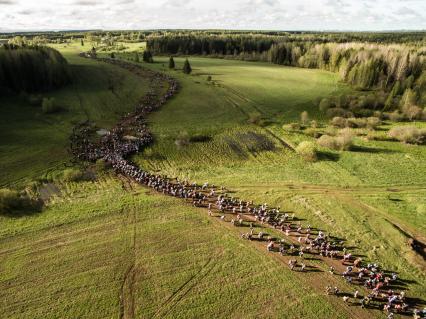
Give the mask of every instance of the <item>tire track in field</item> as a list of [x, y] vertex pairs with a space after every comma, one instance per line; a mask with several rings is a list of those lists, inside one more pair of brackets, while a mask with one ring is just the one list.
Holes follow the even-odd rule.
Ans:
[[[295, 151], [295, 148], [288, 142], [281, 138], [275, 134], [269, 129], [265, 127], [263, 127], [262, 130], [264, 130], [269, 135], [275, 139], [285, 148], [287, 148], [293, 151]], [[232, 98], [228, 97], [227, 100], [233, 105], [243, 114], [249, 119], [250, 117], [249, 113], [245, 110], [235, 101]], [[256, 108], [257, 111], [262, 114], [261, 110]]]
[[193, 275], [187, 280], [175, 291], [171, 295], [157, 310], [152, 318], [163, 318], [173, 310], [174, 306], [180, 302], [191, 290], [211, 272], [215, 265], [216, 264], [212, 263], [213, 259], [217, 257], [218, 256], [211, 256], [207, 261], [196, 274]]
[[[125, 272], [121, 287], [120, 286], [119, 301], [119, 319], [131, 319], [135, 318], [135, 304], [134, 287], [136, 279], [137, 272], [136, 257], [136, 242], [137, 228], [136, 226], [137, 222], [136, 209], [135, 205], [131, 206], [130, 219], [131, 228], [130, 264]], [[123, 186], [127, 191], [135, 191], [130, 181], [127, 179], [119, 178], [122, 180]], [[125, 183], [128, 186], [124, 186]]]

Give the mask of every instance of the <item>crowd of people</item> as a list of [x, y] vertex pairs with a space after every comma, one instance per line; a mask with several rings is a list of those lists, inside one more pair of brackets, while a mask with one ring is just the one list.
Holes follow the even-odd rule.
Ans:
[[[99, 59], [105, 62], [115, 64], [136, 74], [149, 73], [151, 80], [151, 90], [139, 103], [134, 112], [128, 114], [112, 129], [102, 137], [96, 139], [94, 126], [87, 122], [76, 126], [71, 137], [71, 150], [75, 157], [81, 160], [94, 162], [100, 158], [110, 164], [115, 171], [164, 194], [185, 199], [195, 206], [206, 208], [209, 216], [217, 216], [222, 220], [232, 223], [235, 227], [248, 226], [248, 232], [242, 232], [241, 238], [265, 242], [267, 250], [290, 258], [288, 263], [291, 270], [303, 272], [307, 271], [306, 254], [320, 256], [324, 259], [332, 260], [329, 272], [335, 275], [340, 275], [349, 283], [365, 287], [368, 293], [363, 297], [357, 289], [352, 295], [344, 294], [344, 301], [358, 304], [363, 307], [381, 307], [391, 319], [394, 313], [406, 314], [411, 313], [418, 318], [426, 318], [426, 309], [421, 311], [408, 301], [403, 291], [393, 291], [393, 285], [399, 281], [397, 274], [384, 272], [377, 264], [365, 264], [362, 259], [355, 256], [344, 247], [344, 242], [308, 225], [304, 226], [293, 214], [281, 211], [280, 207], [270, 207], [266, 204], [256, 205], [250, 201], [244, 201], [227, 195], [226, 189], [205, 183], [201, 185], [150, 173], [140, 168], [129, 160], [129, 156], [137, 152], [152, 142], [153, 138], [144, 121], [147, 114], [157, 109], [178, 91], [178, 84], [174, 79], [164, 74], [144, 69], [137, 65], [117, 59]], [[264, 233], [268, 226], [283, 235], [281, 239]], [[326, 293], [339, 295], [341, 291], [336, 287], [326, 286]], [[254, 231], [259, 226], [263, 231]], [[168, 84], [165, 91], [163, 83]]]

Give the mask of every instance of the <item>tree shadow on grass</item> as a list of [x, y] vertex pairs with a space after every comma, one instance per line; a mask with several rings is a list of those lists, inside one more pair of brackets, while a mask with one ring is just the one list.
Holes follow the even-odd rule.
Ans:
[[324, 151], [319, 151], [317, 154], [318, 160], [321, 161], [338, 161], [340, 157], [339, 154], [333, 153], [334, 152]]
[[399, 153], [399, 151], [392, 150], [383, 148], [381, 148], [367, 147], [358, 145], [354, 145], [351, 149], [350, 151], [352, 152], [365, 153], [389, 153], [387, 154], [395, 153]]
[[29, 200], [24, 203], [22, 203], [15, 207], [6, 209], [0, 209], [0, 215], [3, 216], [11, 218], [19, 218], [27, 216], [35, 215], [41, 213], [44, 205], [42, 200]]

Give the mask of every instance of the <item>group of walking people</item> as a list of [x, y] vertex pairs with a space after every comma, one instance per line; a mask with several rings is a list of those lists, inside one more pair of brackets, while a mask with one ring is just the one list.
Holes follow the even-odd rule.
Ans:
[[[306, 262], [306, 255], [314, 255], [331, 260], [329, 272], [343, 277], [347, 282], [365, 287], [368, 293], [363, 297], [357, 289], [351, 297], [344, 293], [344, 302], [349, 302], [350, 298], [363, 307], [369, 307], [374, 303], [378, 305], [391, 316], [395, 313], [412, 313], [419, 318], [426, 318], [426, 310], [415, 309], [415, 305], [411, 305], [403, 292], [396, 292], [392, 288], [399, 280], [396, 274], [390, 274], [381, 269], [377, 264], [366, 264], [346, 249], [342, 241], [308, 225], [303, 225], [292, 213], [281, 211], [280, 207], [271, 207], [265, 203], [260, 205], [229, 196], [224, 188], [205, 183], [201, 185], [150, 173], [140, 168], [129, 160], [129, 156], [136, 153], [153, 141], [152, 135], [148, 129], [145, 120], [146, 115], [157, 109], [176, 93], [179, 84], [173, 78], [161, 73], [143, 69], [139, 66], [125, 61], [113, 59], [98, 59], [105, 62], [115, 64], [136, 74], [150, 75], [151, 87], [149, 93], [140, 101], [134, 112], [128, 114], [112, 129], [100, 138], [95, 138], [95, 127], [87, 122], [76, 126], [70, 139], [72, 153], [77, 159], [92, 162], [101, 159], [110, 165], [115, 171], [164, 194], [185, 199], [195, 206], [206, 208], [209, 216], [216, 217], [223, 221], [232, 223], [236, 227], [248, 227], [248, 231], [242, 232], [241, 238], [265, 242], [267, 250], [291, 258], [288, 262], [290, 269], [304, 272], [310, 269]], [[339, 288], [328, 286], [326, 290], [327, 294], [340, 294]], [[274, 229], [274, 233], [283, 234], [281, 239], [266, 233], [267, 228]]]

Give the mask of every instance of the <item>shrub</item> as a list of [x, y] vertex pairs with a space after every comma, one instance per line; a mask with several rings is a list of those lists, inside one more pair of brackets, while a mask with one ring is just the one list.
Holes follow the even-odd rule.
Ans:
[[312, 161], [312, 162], [317, 160], [317, 151], [315, 143], [307, 141], [302, 141], [296, 148], [296, 152], [300, 155], [306, 160], [308, 161]]
[[349, 128], [345, 128], [345, 129], [340, 130], [338, 135], [336, 138], [337, 142], [339, 145], [341, 150], [350, 150], [353, 145], [353, 134]]
[[338, 136], [334, 137], [329, 135], [322, 135], [317, 141], [318, 145], [322, 146], [323, 147], [332, 149], [337, 150], [348, 150], [352, 147], [353, 143], [353, 135], [349, 128], [345, 128], [347, 129], [340, 130]]
[[408, 119], [412, 121], [412, 120], [421, 119], [422, 117], [423, 110], [419, 107], [415, 105], [411, 105], [404, 108], [404, 113]]
[[331, 124], [335, 127], [342, 128], [346, 127], [347, 123], [346, 119], [345, 119], [342, 117], [335, 117], [331, 120]]
[[340, 147], [337, 142], [335, 137], [327, 135], [322, 135], [317, 141], [318, 145], [322, 146], [323, 147], [336, 150], [340, 149]]
[[82, 171], [81, 173], [81, 170], [73, 168], [69, 168], [69, 169], [64, 170], [62, 174], [62, 179], [67, 182], [76, 182], [81, 181], [84, 179], [84, 175]]
[[328, 110], [328, 109], [332, 107], [330, 99], [326, 98], [325, 98], [321, 100], [319, 104], [319, 109], [324, 112]]
[[389, 114], [388, 115], [389, 120], [396, 122], [400, 122], [404, 120], [404, 115], [399, 112], [400, 111], [395, 110], [395, 111]]
[[381, 123], [380, 119], [377, 117], [368, 117], [366, 121], [366, 126], [368, 129], [373, 130], [377, 128]]
[[426, 129], [419, 129], [415, 127], [409, 126], [398, 126], [400, 127], [395, 127], [391, 129], [388, 133], [389, 137], [400, 141], [405, 143], [416, 144], [423, 144], [426, 140]]
[[307, 111], [303, 111], [300, 116], [301, 123], [304, 125], [306, 125], [309, 119], [309, 116]]
[[175, 141], [175, 145], [176, 145], [178, 149], [180, 149], [189, 145], [190, 143], [190, 139], [189, 135], [186, 131], [182, 131], [177, 137]]
[[207, 76], [207, 81], [210, 81], [208, 82], [212, 81], [212, 76], [210, 75]]
[[57, 104], [55, 98], [43, 98], [42, 105], [42, 111], [43, 113], [48, 114], [56, 112], [60, 110], [60, 108]]

